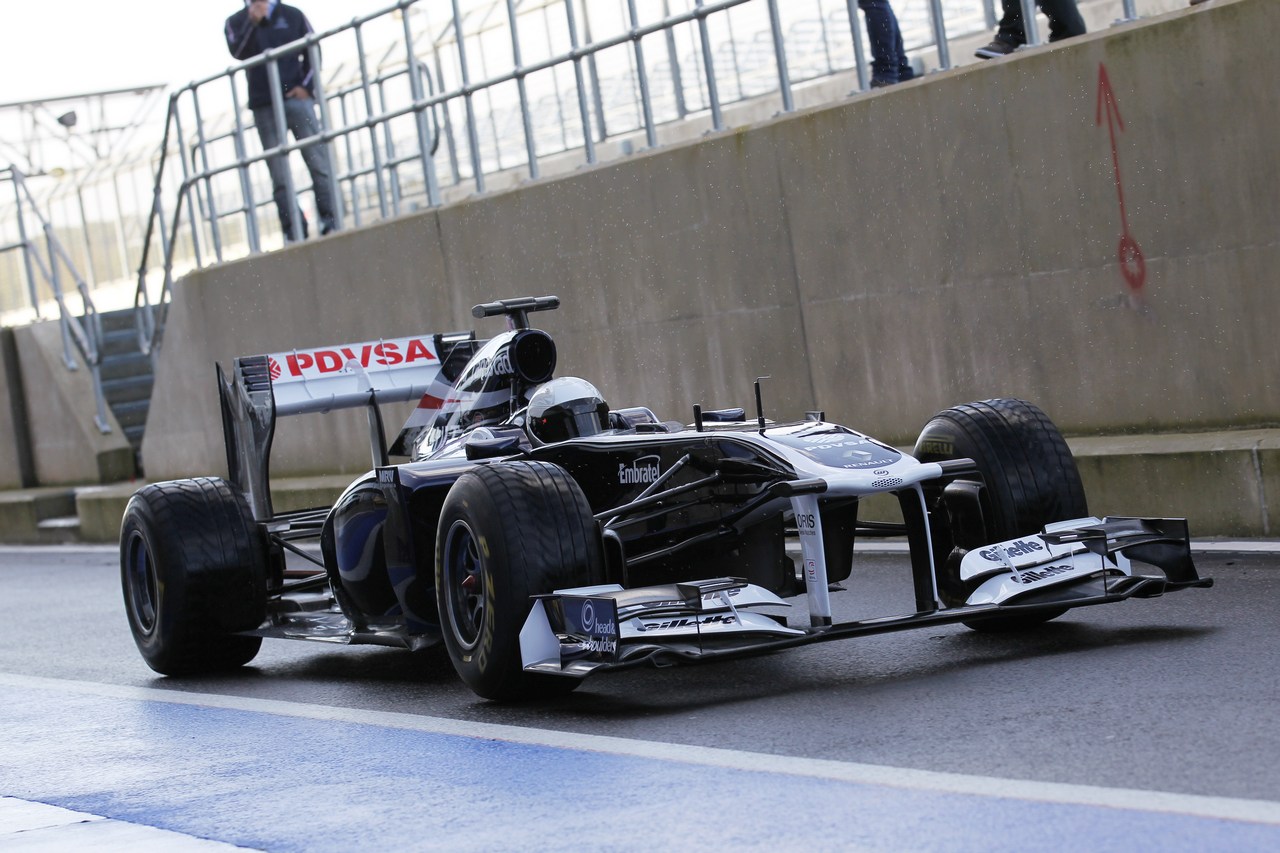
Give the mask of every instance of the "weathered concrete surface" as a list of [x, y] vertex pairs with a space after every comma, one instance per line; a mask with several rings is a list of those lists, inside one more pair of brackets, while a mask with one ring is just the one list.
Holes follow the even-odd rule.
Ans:
[[49, 519], [76, 515], [74, 491], [70, 488], [42, 487], [0, 492], [0, 543], [11, 544], [49, 544], [59, 538], [40, 530], [40, 523]]
[[[505, 296], [557, 293], [566, 307], [535, 317], [560, 343], [560, 374], [583, 374], [603, 388], [614, 405], [648, 404], [665, 417], [688, 419], [691, 404], [751, 406], [751, 381], [764, 374], [767, 409], [776, 417], [814, 408], [881, 437], [907, 444], [934, 411], [964, 400], [1015, 394], [1037, 402], [1071, 435], [1259, 427], [1280, 422], [1280, 353], [1271, 330], [1280, 311], [1280, 172], [1271, 167], [1280, 137], [1280, 90], [1239, 82], [1278, 78], [1272, 0], [1218, 0], [1173, 13], [720, 134], [193, 274], [176, 285], [143, 454], [148, 476], [155, 479], [225, 471], [212, 361], [261, 352], [473, 327], [471, 304]], [[1150, 511], [1191, 515], [1200, 534], [1276, 530], [1258, 490], [1279, 476], [1262, 449], [1251, 480], [1240, 449], [1167, 473], [1193, 482], [1214, 471], [1223, 485], [1215, 513], [1153, 501]], [[369, 465], [362, 412], [285, 419], [278, 427], [274, 476], [360, 472]], [[1099, 511], [1140, 512], [1155, 489], [1156, 468], [1139, 477], [1109, 458], [1080, 463]], [[1135, 293], [1123, 277], [1116, 249], [1126, 222], [1146, 261], [1143, 287]], [[1105, 68], [1123, 124], [1099, 116], [1100, 73]], [[1166, 466], [1179, 454], [1141, 452], [1133, 464]], [[481, 336], [500, 330], [498, 321], [480, 321]], [[409, 407], [385, 415], [393, 431]]]
[[1072, 438], [1069, 443], [1081, 472], [1092, 513], [1149, 516], [1186, 515], [1193, 535], [1234, 536], [1274, 536], [1280, 534], [1280, 430], [1266, 429], [1175, 435]]
[[86, 415], [94, 412], [92, 379], [83, 362], [76, 371], [68, 370], [62, 360], [62, 340], [59, 322], [52, 321], [14, 329], [21, 375], [26, 397], [26, 410], [36, 482], [44, 486], [115, 482], [133, 476], [135, 470], [133, 449], [109, 411], [107, 416], [112, 432], [103, 434]]
[[[16, 350], [12, 342], [13, 332], [6, 328], [0, 341], [0, 489], [18, 489], [30, 484], [24, 482], [24, 461], [21, 454], [27, 442], [26, 437], [17, 431], [23, 427], [22, 420], [25, 416], [25, 399], [18, 370]], [[11, 387], [16, 383], [10, 380], [16, 380], [17, 388]]]

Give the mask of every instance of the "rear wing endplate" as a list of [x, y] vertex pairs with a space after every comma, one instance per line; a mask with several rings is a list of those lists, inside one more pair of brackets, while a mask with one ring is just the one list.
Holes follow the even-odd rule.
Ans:
[[421, 336], [236, 358], [229, 377], [219, 363], [217, 370], [229, 479], [245, 493], [256, 520], [267, 521], [273, 516], [269, 484], [269, 460], [276, 418], [280, 416], [321, 412], [365, 406], [368, 410], [372, 465], [387, 465], [386, 439], [378, 404], [419, 400], [441, 375], [441, 351], [462, 340], [474, 342], [474, 332], [455, 335]]

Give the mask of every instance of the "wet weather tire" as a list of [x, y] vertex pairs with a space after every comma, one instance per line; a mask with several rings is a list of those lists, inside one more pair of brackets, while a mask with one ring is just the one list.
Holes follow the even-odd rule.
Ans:
[[467, 685], [481, 697], [501, 701], [568, 693], [580, 683], [576, 678], [523, 672], [518, 636], [530, 608], [530, 596], [559, 589], [600, 583], [603, 579], [603, 550], [598, 528], [580, 487], [562, 467], [544, 462], [516, 461], [481, 466], [460, 477], [446, 497], [439, 520], [435, 561], [435, 585], [445, 644], [455, 669]]
[[[993, 399], [956, 406], [938, 413], [923, 429], [912, 453], [923, 463], [964, 457], [973, 458], [982, 474], [983, 485], [979, 493], [981, 518], [962, 513], [950, 515], [950, 542], [942, 541], [943, 548], [954, 545], [949, 554], [938, 553], [940, 595], [947, 606], [962, 605], [974, 590], [959, 579], [959, 564], [965, 548], [1037, 533], [1049, 522], [1088, 516], [1087, 503], [1077, 466], [1059, 430], [1041, 410], [1032, 404], [1018, 399]], [[994, 618], [964, 623], [978, 630], [1014, 630], [1039, 624], [1061, 615], [1066, 609], [1027, 616]]]
[[202, 478], [158, 483], [143, 487], [130, 499], [123, 518], [121, 536], [121, 580], [128, 622], [141, 655], [154, 671], [167, 675], [197, 674], [238, 668], [255, 658], [262, 638], [235, 635], [261, 626], [266, 614], [266, 551], [262, 536], [242, 496], [219, 478]]

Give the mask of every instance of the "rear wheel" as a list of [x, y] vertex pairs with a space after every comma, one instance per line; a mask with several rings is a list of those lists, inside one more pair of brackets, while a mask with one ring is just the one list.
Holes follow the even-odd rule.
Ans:
[[[965, 512], [954, 506], [944, 515], [939, 505], [935, 518], [946, 518], [951, 540], [940, 542], [938, 586], [944, 605], [963, 605], [977, 585], [960, 581], [959, 562], [968, 548], [1039, 532], [1046, 523], [1088, 516], [1086, 498], [1077, 467], [1061, 432], [1041, 410], [1032, 404], [1018, 399], [993, 399], [956, 406], [940, 412], [923, 428], [912, 455], [925, 462], [967, 457], [974, 460], [982, 475], [982, 487], [977, 490], [980, 513]], [[1010, 630], [1043, 623], [1064, 613], [1066, 609], [1027, 616], [989, 618], [964, 623], [981, 630]], [[930, 499], [941, 504], [941, 495], [933, 495]]]
[[242, 496], [219, 478], [203, 478], [156, 483], [142, 488], [130, 499], [123, 518], [121, 537], [121, 581], [128, 623], [140, 653], [151, 668], [164, 675], [194, 674], [236, 668], [254, 659], [261, 645], [261, 637], [237, 636], [235, 632], [257, 629], [264, 620], [266, 609], [266, 554], [261, 535]]
[[603, 551], [598, 529], [581, 488], [564, 469], [550, 463], [517, 461], [485, 465], [463, 475], [452, 487], [442, 508], [437, 535], [435, 585], [445, 644], [456, 671], [473, 691], [487, 699], [506, 700], [571, 692], [580, 682], [575, 678], [528, 673], [523, 670], [518, 636], [530, 608], [530, 596], [564, 588], [600, 583], [603, 578]]

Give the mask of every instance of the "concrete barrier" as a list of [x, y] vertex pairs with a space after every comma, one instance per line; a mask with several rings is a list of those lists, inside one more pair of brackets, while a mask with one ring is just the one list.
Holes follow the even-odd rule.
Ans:
[[13, 330], [5, 327], [0, 332], [0, 489], [17, 489], [34, 485], [34, 474], [30, 459], [30, 438], [26, 428], [25, 392], [22, 385]]
[[[688, 418], [691, 404], [751, 406], [751, 381], [766, 373], [765, 406], [777, 417], [814, 409], [879, 436], [906, 444], [934, 411], [961, 401], [1008, 394], [1035, 400], [1071, 435], [1216, 429], [1280, 423], [1280, 350], [1271, 339], [1280, 300], [1274, 277], [1280, 258], [1280, 173], [1269, 167], [1280, 139], [1280, 93], [1240, 81], [1277, 79], [1272, 0], [1220, 0], [1199, 6], [723, 133], [193, 274], [176, 285], [142, 457], [151, 479], [225, 471], [212, 363], [244, 354], [471, 327], [470, 304], [504, 296], [558, 293], [565, 307], [538, 320], [560, 343], [560, 374], [586, 374], [618, 405], [648, 404], [665, 417]], [[272, 469], [280, 477], [367, 468], [364, 416], [358, 412], [281, 422]], [[1122, 233], [1142, 249], [1142, 269], [1117, 258]], [[1105, 72], [1114, 109], [1099, 94]], [[393, 430], [404, 410], [386, 415]]]
[[135, 474], [134, 451], [110, 412], [106, 413], [111, 432], [102, 433], [92, 421], [94, 395], [91, 376], [86, 366], [78, 361], [78, 370], [70, 371], [63, 362], [63, 346], [60, 326], [57, 320], [14, 329], [22, 385], [25, 389], [25, 406], [35, 480], [42, 486], [105, 483], [128, 479]]

